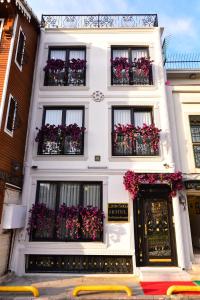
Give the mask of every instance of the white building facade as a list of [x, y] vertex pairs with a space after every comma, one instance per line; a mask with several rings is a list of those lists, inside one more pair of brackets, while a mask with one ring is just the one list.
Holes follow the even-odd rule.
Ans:
[[199, 57], [194, 58], [189, 56], [185, 56], [184, 62], [182, 62], [181, 57], [167, 64], [167, 76], [169, 81], [168, 92], [170, 107], [171, 124], [174, 124], [173, 139], [177, 144], [176, 160], [179, 169], [183, 174], [185, 185], [186, 196], [183, 202], [185, 202], [185, 209], [188, 213], [189, 219], [189, 224], [187, 225], [189, 234], [190, 255], [194, 270], [200, 262], [200, 231], [199, 227], [200, 217], [200, 194], [199, 190], [200, 176], [200, 154], [199, 149], [200, 111], [200, 91], [199, 87], [200, 81], [200, 70]]
[[[12, 258], [11, 267], [17, 274], [54, 272], [75, 273], [124, 273], [137, 274], [142, 267], [173, 266], [183, 269], [191, 268], [190, 241], [185, 222], [188, 216], [180, 200], [183, 191], [174, 192], [171, 199], [171, 189], [175, 183], [165, 176], [175, 174], [177, 168], [174, 160], [171, 131], [169, 122], [165, 72], [163, 66], [161, 41], [162, 29], [158, 27], [156, 15], [100, 15], [91, 16], [43, 16], [43, 25], [35, 71], [34, 91], [32, 95], [32, 113], [30, 117], [25, 166], [25, 180], [22, 204], [27, 206], [26, 228], [17, 233]], [[135, 196], [127, 191], [123, 183], [123, 178], [128, 169], [133, 177], [137, 174], [135, 183], [136, 191]], [[151, 133], [153, 123], [161, 131], [145, 137], [144, 124]], [[94, 217], [94, 211], [104, 213], [103, 224]], [[84, 220], [83, 208], [87, 210], [89, 223], [85, 225]], [[127, 125], [132, 126], [131, 137], [127, 132]], [[82, 68], [73, 65], [73, 58], [75, 63], [82, 63]], [[140, 61], [142, 57], [146, 57], [146, 65]], [[70, 129], [74, 123], [78, 131]], [[120, 67], [118, 58], [124, 60]], [[29, 212], [32, 208], [32, 220]]]

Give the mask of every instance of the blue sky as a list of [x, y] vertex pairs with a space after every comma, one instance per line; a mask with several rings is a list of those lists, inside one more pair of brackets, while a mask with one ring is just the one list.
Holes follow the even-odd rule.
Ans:
[[144, 0], [28, 0], [29, 4], [40, 20], [41, 13], [48, 14], [77, 14], [114, 13], [157, 13], [158, 15], [159, 25], [165, 27], [165, 36], [167, 36], [168, 43], [168, 50], [171, 54], [172, 52], [185, 53], [200, 53], [200, 0]]

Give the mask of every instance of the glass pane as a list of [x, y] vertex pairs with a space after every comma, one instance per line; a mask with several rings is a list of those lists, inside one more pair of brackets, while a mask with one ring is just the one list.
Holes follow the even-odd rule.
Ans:
[[131, 111], [130, 109], [124, 110], [115, 109], [114, 112], [114, 125], [122, 124], [123, 125], [131, 124]]
[[10, 98], [10, 102], [8, 115], [7, 124], [6, 128], [11, 132], [13, 131], [14, 127], [15, 120], [16, 108], [16, 101], [12, 98]]
[[170, 233], [169, 227], [168, 210], [167, 200], [152, 201], [152, 199], [148, 199], [145, 203], [145, 222], [146, 226], [145, 233], [147, 240], [147, 252], [149, 257], [171, 257]]
[[82, 127], [82, 120], [83, 114], [83, 110], [75, 110], [77, 109], [70, 110], [70, 109], [66, 111], [66, 125], [74, 124], [75, 123], [80, 127]]
[[194, 153], [195, 162], [195, 166], [198, 168], [200, 168], [200, 145], [193, 145]]
[[98, 185], [92, 184], [94, 185], [89, 184], [85, 184], [83, 188], [84, 198], [84, 207], [89, 206], [91, 206], [100, 208], [101, 206], [100, 199], [101, 201], [100, 185]]
[[52, 183], [40, 183], [39, 191], [39, 195], [38, 202], [41, 203], [46, 204], [47, 207], [51, 209], [55, 209], [56, 199], [56, 195], [57, 185]]
[[134, 61], [134, 59], [138, 59], [142, 57], [143, 57], [147, 58], [148, 56], [148, 50], [146, 49], [133, 49], [131, 52], [132, 57], [132, 61]]
[[152, 123], [151, 116], [151, 112], [134, 112], [134, 125], [136, 126], [143, 127], [143, 124], [150, 125]]
[[79, 59], [84, 60], [85, 58], [85, 51], [83, 50], [70, 50], [69, 54], [69, 58], [70, 60], [74, 58], [75, 59]]
[[113, 50], [112, 54], [113, 52], [113, 59], [117, 58], [115, 57], [121, 58], [119, 57], [124, 57], [128, 58], [128, 49], [121, 49], [117, 50], [118, 49], [114, 50]]
[[61, 204], [65, 204], [68, 206], [77, 206], [79, 205], [80, 197], [80, 184], [72, 183], [62, 183], [60, 186], [60, 192], [59, 203]]
[[62, 123], [62, 110], [46, 110], [45, 120], [45, 124], [55, 125], [58, 126], [56, 125], [61, 125]]
[[64, 50], [51, 50], [50, 53], [50, 59], [59, 59], [65, 61], [66, 59], [66, 51]]

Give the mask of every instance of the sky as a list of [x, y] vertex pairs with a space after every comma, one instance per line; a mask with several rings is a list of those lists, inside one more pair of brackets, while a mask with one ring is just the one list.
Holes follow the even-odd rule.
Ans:
[[164, 35], [167, 41], [167, 51], [170, 53], [200, 53], [200, 0], [122, 0], [28, 0], [29, 4], [40, 20], [42, 14], [94, 14], [103, 13], [112, 14], [119, 13], [136, 14], [157, 13], [159, 25], [165, 28]]

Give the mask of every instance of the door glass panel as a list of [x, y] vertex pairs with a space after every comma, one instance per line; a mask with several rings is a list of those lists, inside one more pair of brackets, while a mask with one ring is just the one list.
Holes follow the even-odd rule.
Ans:
[[149, 258], [152, 257], [170, 257], [171, 255], [171, 249], [170, 240], [168, 213], [167, 201], [157, 200], [159, 201], [147, 201], [145, 204], [146, 208], [145, 217], [145, 233], [147, 241], [147, 250]]

